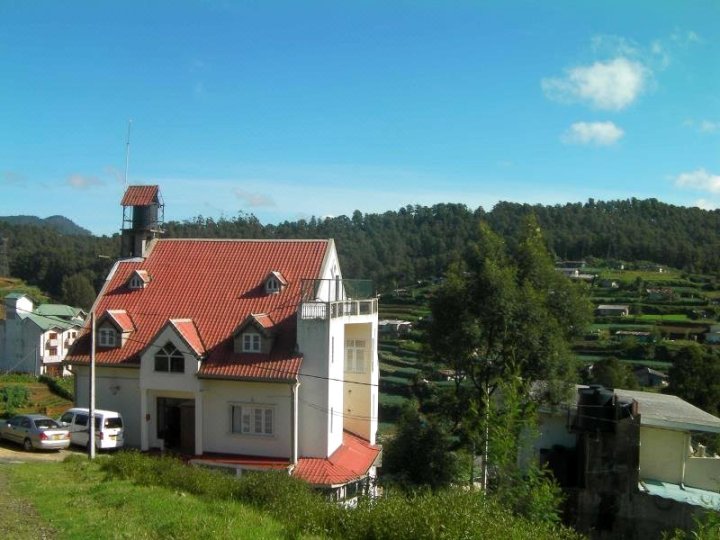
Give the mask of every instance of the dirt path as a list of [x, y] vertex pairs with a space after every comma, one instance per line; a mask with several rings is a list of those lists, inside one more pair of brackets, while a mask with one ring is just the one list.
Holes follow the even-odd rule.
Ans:
[[3, 462], [0, 466], [0, 528], [4, 538], [20, 540], [52, 540], [58, 537], [52, 528], [41, 522], [36, 510], [30, 503], [22, 498], [11, 495], [9, 481], [10, 468], [14, 466]]

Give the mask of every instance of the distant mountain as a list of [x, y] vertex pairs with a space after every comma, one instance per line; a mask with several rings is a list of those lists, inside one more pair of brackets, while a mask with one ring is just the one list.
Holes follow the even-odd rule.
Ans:
[[52, 229], [64, 235], [81, 236], [89, 236], [92, 234], [89, 230], [82, 228], [66, 217], [58, 215], [48, 217], [43, 219], [36, 216], [21, 215], [17, 216], [0, 216], [0, 221], [6, 222], [13, 225], [28, 225]]

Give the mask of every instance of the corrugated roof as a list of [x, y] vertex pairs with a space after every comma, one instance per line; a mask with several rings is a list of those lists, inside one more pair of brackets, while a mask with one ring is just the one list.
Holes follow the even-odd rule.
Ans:
[[121, 202], [121, 206], [148, 206], [159, 202], [157, 197], [158, 195], [159, 189], [157, 185], [133, 185], [128, 187]]
[[641, 419], [641, 425], [645, 426], [666, 428], [671, 429], [720, 433], [720, 419], [687, 402], [676, 396], [656, 393], [618, 389], [614, 389], [615, 395], [622, 399], [632, 399], [638, 402], [638, 409]]
[[76, 317], [82, 314], [82, 309], [66, 305], [56, 304], [43, 304], [36, 307], [34, 310], [35, 314], [46, 316], [54, 316], [71, 318]]
[[65, 330], [75, 327], [79, 327], [80, 324], [61, 318], [53, 316], [42, 316], [31, 312], [25, 319], [31, 321], [39, 327], [43, 332], [54, 328], [56, 329]]
[[366, 475], [378, 456], [380, 450], [363, 439], [348, 432], [343, 432], [343, 444], [328, 458], [300, 458], [294, 471], [293, 475], [313, 485], [320, 486], [329, 486], [342, 484], [359, 479]]
[[[123, 309], [132, 317], [136, 330], [122, 347], [97, 351], [96, 360], [99, 365], [138, 365], [140, 353], [169, 319], [192, 319], [207, 352], [199, 376], [271, 380], [291, 380], [297, 377], [301, 356], [296, 350], [296, 312], [300, 297], [301, 279], [318, 278], [330, 240], [235, 240], [163, 239], [157, 241], [147, 258], [119, 261], [110, 279], [96, 303], [95, 313]], [[274, 346], [270, 354], [234, 354], [232, 333], [252, 313], [265, 314], [273, 320]], [[146, 270], [152, 277], [152, 284], [139, 295], [125, 287], [129, 275], [136, 270]], [[277, 294], [265, 294], [264, 279], [273, 269], [281, 271], [289, 285]], [[67, 358], [69, 363], [85, 363], [89, 361], [89, 338], [83, 335], [74, 345]]]

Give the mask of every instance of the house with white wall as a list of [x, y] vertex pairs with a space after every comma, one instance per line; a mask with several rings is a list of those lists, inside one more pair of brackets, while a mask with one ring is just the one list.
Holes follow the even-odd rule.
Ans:
[[[279, 468], [342, 497], [365, 485], [375, 473], [379, 370], [377, 356], [378, 321], [377, 300], [367, 281], [344, 280], [333, 240], [242, 240], [160, 239], [149, 236], [143, 242], [127, 242], [131, 246], [143, 245], [140, 257], [135, 252], [115, 263], [92, 309], [95, 316], [96, 407], [120, 411], [126, 420], [125, 443], [143, 449], [172, 449], [189, 457], [193, 462], [242, 470]], [[89, 357], [93, 346], [91, 324], [66, 359], [76, 374], [76, 404], [88, 406]]]
[[720, 458], [707, 451], [702, 443], [720, 432], [720, 419], [675, 396], [658, 393], [579, 386], [576, 399], [553, 408], [541, 407], [539, 417], [539, 436], [534, 446], [566, 492], [574, 505], [569, 511], [575, 520], [574, 526], [596, 538], [659, 538], [664, 531], [692, 528], [696, 517], [703, 512], [720, 508]]
[[5, 372], [30, 373], [37, 376], [47, 374], [59, 376], [69, 373], [63, 368], [62, 363], [70, 347], [77, 337], [84, 323], [85, 313], [79, 308], [57, 304], [43, 304], [36, 306], [28, 296], [21, 293], [11, 293], [4, 297], [5, 320], [0, 321], [0, 371]]

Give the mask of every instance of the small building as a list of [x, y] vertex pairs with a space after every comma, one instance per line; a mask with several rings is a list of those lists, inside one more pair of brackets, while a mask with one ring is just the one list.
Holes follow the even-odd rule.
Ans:
[[70, 373], [61, 365], [70, 347], [77, 338], [84, 323], [86, 314], [82, 309], [65, 305], [53, 304], [43, 304], [36, 307], [29, 297], [21, 293], [11, 293], [4, 298], [5, 320], [0, 322], [0, 370], [4, 372], [31, 373], [37, 376], [46, 374], [56, 376], [60, 376]]
[[720, 419], [675, 396], [656, 393], [616, 389], [611, 390], [598, 386], [578, 386], [576, 398], [558, 407], [540, 409], [540, 437], [535, 445], [542, 462], [547, 464], [568, 496], [568, 515], [573, 516], [575, 528], [596, 538], [627, 538], [631, 539], [660, 538], [663, 532], [677, 529], [690, 530], [694, 525], [694, 520], [706, 511], [720, 508], [720, 456], [709, 456], [697, 438], [720, 433]]
[[709, 331], [704, 334], [705, 343], [711, 344], [715, 344], [720, 343], [720, 324], [715, 324], [710, 326]]
[[666, 373], [644, 366], [642, 367], [638, 367], [634, 369], [634, 374], [638, 382], [641, 387], [663, 387], [668, 386], [669, 381], [669, 377]]
[[412, 330], [413, 326], [411, 322], [402, 320], [385, 319], [379, 321], [379, 332], [381, 335], [394, 337], [406, 335]]
[[630, 307], [627, 305], [598, 305], [595, 310], [595, 314], [599, 316], [628, 316], [630, 312]]

